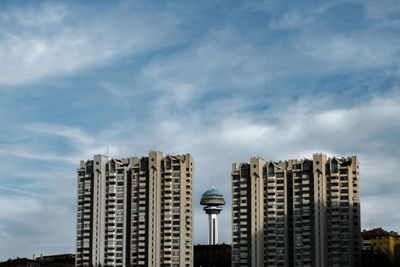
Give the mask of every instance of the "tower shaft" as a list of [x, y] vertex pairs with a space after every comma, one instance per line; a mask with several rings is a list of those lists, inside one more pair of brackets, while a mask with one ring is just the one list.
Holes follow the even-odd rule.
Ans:
[[214, 245], [218, 244], [218, 223], [217, 214], [208, 214], [209, 220], [209, 231], [208, 240], [209, 245]]

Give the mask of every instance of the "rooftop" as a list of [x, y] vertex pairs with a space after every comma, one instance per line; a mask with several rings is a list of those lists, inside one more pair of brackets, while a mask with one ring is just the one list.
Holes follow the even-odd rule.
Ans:
[[203, 196], [219, 196], [223, 197], [223, 194], [215, 189], [209, 189], [211, 190], [207, 190], [204, 194], [203, 192]]
[[225, 205], [226, 203], [224, 199], [223, 194], [215, 189], [210, 189], [203, 193], [200, 203], [202, 205], [212, 206], [216, 206]]
[[390, 236], [397, 237], [399, 236], [397, 232], [392, 232], [394, 231], [389, 232], [384, 230], [385, 229], [379, 228], [375, 228], [371, 230], [363, 230], [362, 235], [363, 238], [372, 238], [378, 236]]

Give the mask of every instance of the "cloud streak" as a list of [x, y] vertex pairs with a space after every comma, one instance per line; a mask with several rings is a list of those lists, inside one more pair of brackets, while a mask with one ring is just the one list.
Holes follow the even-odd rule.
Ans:
[[37, 197], [42, 198], [47, 198], [47, 196], [42, 195], [30, 192], [23, 190], [13, 188], [3, 187], [5, 186], [0, 186], [0, 189], [3, 190], [14, 192], [21, 194]]

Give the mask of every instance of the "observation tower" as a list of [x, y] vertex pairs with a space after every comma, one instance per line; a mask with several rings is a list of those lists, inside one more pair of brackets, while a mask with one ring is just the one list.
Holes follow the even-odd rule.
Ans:
[[208, 240], [209, 245], [214, 245], [218, 244], [218, 224], [217, 215], [221, 212], [222, 208], [221, 206], [225, 205], [226, 203], [222, 194], [218, 191], [214, 189], [210, 189], [203, 194], [200, 203], [201, 205], [206, 206], [203, 208], [207, 215], [208, 213], [209, 221], [209, 231]]

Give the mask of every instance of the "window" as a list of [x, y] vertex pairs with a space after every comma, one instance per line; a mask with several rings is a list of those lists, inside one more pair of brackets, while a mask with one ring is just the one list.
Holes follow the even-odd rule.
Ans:
[[171, 158], [168, 157], [166, 160], [166, 167], [164, 167], [168, 170], [172, 169], [171, 168]]
[[268, 167], [268, 176], [274, 176], [275, 173], [274, 172], [275, 170], [273, 169], [275, 169], [273, 164], [271, 163]]
[[332, 169], [332, 173], [337, 173], [338, 171], [338, 162], [334, 159], [331, 164], [332, 168], [330, 169]]

